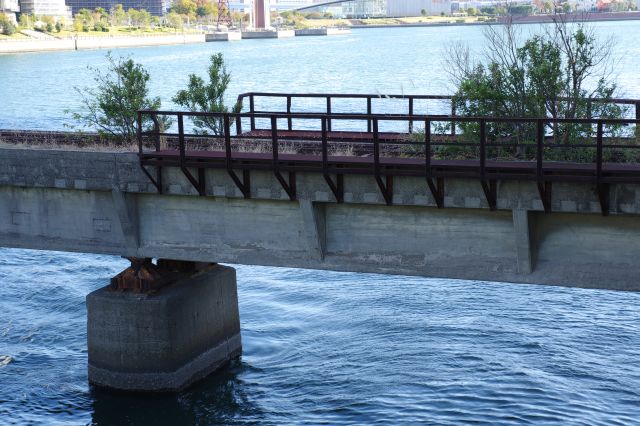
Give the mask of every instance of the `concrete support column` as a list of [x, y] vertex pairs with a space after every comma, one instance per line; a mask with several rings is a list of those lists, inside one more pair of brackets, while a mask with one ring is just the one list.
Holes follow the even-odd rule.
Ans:
[[533, 268], [532, 261], [529, 216], [529, 211], [522, 209], [514, 209], [512, 212], [514, 230], [518, 272], [521, 274], [530, 274]]
[[178, 391], [218, 369], [241, 354], [241, 342], [235, 269], [218, 265], [211, 269], [198, 272], [149, 294], [143, 294], [124, 291], [115, 291], [108, 287], [98, 289], [87, 296], [88, 375], [90, 383], [99, 386], [128, 391], [159, 392], [171, 392]]

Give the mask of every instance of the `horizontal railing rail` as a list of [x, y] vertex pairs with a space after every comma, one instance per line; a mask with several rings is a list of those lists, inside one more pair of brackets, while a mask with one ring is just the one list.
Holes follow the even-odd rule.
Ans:
[[[293, 99], [325, 99], [326, 104], [323, 111], [310, 111], [318, 113], [324, 113], [334, 115], [335, 100], [343, 100], [347, 99], [358, 100], [366, 100], [366, 109], [362, 114], [373, 114], [373, 100], [407, 100], [406, 109], [402, 114], [409, 115], [414, 115], [417, 106], [415, 101], [449, 101], [449, 105], [446, 107], [448, 115], [457, 116], [456, 106], [452, 101], [453, 95], [425, 95], [403, 94], [379, 94], [337, 93], [291, 93], [269, 92], [248, 92], [238, 95], [237, 102], [246, 107], [248, 98], [248, 113], [275, 113], [280, 112], [293, 113]], [[614, 98], [587, 98], [588, 118], [591, 118], [592, 103], [604, 103], [634, 106], [633, 117], [638, 120], [640, 119], [640, 99]], [[256, 107], [256, 101], [259, 98], [286, 99], [286, 111], [279, 111], [261, 110]], [[257, 129], [255, 119], [250, 119], [250, 127], [252, 131]], [[450, 134], [455, 135], [457, 126], [451, 125]], [[408, 124], [409, 134], [413, 128], [413, 122], [409, 120]], [[328, 129], [332, 129], [333, 120], [329, 118]], [[569, 98], [559, 98], [559, 102], [569, 100]], [[288, 121], [288, 129], [292, 130], [292, 123]], [[366, 129], [371, 132], [371, 122]], [[393, 109], [398, 109], [396, 104]]]

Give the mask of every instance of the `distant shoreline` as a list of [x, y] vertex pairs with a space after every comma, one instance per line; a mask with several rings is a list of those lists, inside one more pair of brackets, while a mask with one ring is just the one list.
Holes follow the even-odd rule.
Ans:
[[[178, 34], [146, 35], [131, 35], [107, 37], [92, 37], [80, 36], [71, 38], [43, 40], [33, 39], [0, 40], [0, 54], [40, 52], [70, 50], [103, 49], [126, 47], [137, 47], [167, 45], [199, 43], [206, 42], [205, 34], [176, 33]], [[552, 22], [555, 16], [561, 16], [568, 21], [583, 20], [594, 22], [640, 20], [640, 11], [634, 12], [579, 13], [555, 15], [535, 15], [516, 17], [503, 17], [491, 22], [420, 22], [388, 24], [374, 24], [364, 25], [358, 24], [346, 25], [346, 28], [356, 29], [377, 28], [401, 28], [424, 27], [498, 25], [503, 25], [510, 21], [514, 24], [536, 24]]]
[[353, 29], [374, 28], [392, 28], [415, 27], [465, 26], [492, 25], [502, 25], [508, 23], [510, 19], [512, 24], [533, 24], [548, 23], [552, 22], [555, 17], [560, 16], [565, 17], [568, 22], [583, 20], [591, 22], [621, 21], [636, 20], [640, 20], [640, 11], [636, 12], [615, 12], [593, 13], [580, 13], [553, 15], [537, 15], [521, 16], [501, 17], [494, 21], [470, 22], [435, 22], [431, 23], [427, 22], [411, 23], [387, 24], [351, 25], [348, 27]]

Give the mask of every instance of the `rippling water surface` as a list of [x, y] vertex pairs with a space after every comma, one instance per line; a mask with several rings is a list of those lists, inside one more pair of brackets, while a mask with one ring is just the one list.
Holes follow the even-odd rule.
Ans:
[[115, 257], [0, 249], [0, 355], [12, 360], [0, 368], [0, 423], [83, 424], [247, 424], [334, 423], [529, 424], [632, 424], [640, 421], [640, 297], [633, 293], [379, 275], [321, 272], [293, 269], [237, 266], [243, 349], [242, 359], [178, 396], [137, 397], [105, 392], [87, 386], [84, 295], [106, 284], [109, 278], [127, 265], [124, 260]]
[[[107, 284], [109, 278], [128, 265], [115, 257], [0, 249], [0, 424], [245, 424], [338, 423], [523, 424], [640, 424], [640, 301], [639, 294], [523, 285], [237, 266], [243, 349], [242, 359], [178, 396], [139, 397], [107, 393], [87, 386], [85, 294]], [[116, 50], [116, 54], [130, 54], [151, 71], [152, 90], [170, 107], [170, 97], [185, 84], [188, 72], [203, 73], [211, 52], [223, 51], [233, 75], [230, 95], [252, 90], [267, 91], [393, 93], [450, 93], [441, 58], [450, 41], [465, 41], [475, 48], [482, 47], [480, 27], [365, 29], [344, 37], [306, 38]], [[104, 51], [80, 51], [0, 56], [0, 128], [62, 129], [69, 119], [63, 111], [80, 107], [72, 85], [89, 86], [92, 77], [86, 66], [104, 66]], [[599, 32], [617, 36], [616, 52], [622, 57], [618, 72], [625, 96], [640, 96], [640, 23], [633, 21], [596, 24]]]

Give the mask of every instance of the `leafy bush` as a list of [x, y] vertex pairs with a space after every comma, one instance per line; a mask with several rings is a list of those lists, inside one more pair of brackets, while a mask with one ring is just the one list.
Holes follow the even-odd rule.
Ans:
[[6, 35], [8, 36], [13, 35], [16, 31], [16, 27], [14, 23], [3, 13], [0, 13], [0, 34]]
[[[222, 53], [218, 53], [211, 56], [208, 71], [209, 82], [207, 83], [200, 77], [194, 74], [189, 75], [189, 80], [187, 88], [178, 92], [173, 99], [175, 103], [186, 108], [192, 112], [205, 112], [226, 113], [230, 111], [224, 103], [224, 96], [231, 79], [230, 74], [227, 72]], [[203, 134], [224, 135], [224, 125], [222, 117], [192, 117], [196, 133]], [[231, 111], [236, 113], [240, 111], [242, 106], [239, 102], [232, 107]]]
[[[71, 114], [78, 121], [84, 126], [96, 129], [101, 135], [118, 143], [135, 143], [137, 134], [137, 111], [142, 109], [155, 110], [160, 108], [161, 102], [159, 97], [149, 98], [147, 84], [150, 77], [142, 65], [135, 63], [132, 59], [114, 58], [108, 52], [107, 57], [108, 64], [106, 73], [97, 68], [89, 67], [90, 71], [95, 74], [94, 81], [94, 86], [85, 88], [73, 88], [81, 95], [84, 111]], [[149, 130], [152, 126], [151, 118], [143, 116], [143, 131]]]
[[[526, 117], [562, 119], [589, 118], [622, 118], [626, 111], [623, 107], [605, 101], [615, 97], [618, 88], [609, 73], [611, 60], [611, 40], [602, 43], [597, 40], [594, 32], [583, 23], [568, 26], [565, 22], [558, 21], [545, 33], [534, 35], [522, 42], [514, 26], [508, 25], [501, 29], [489, 28], [485, 34], [487, 41], [488, 51], [483, 62], [472, 62], [467, 48], [458, 47], [448, 59], [448, 68], [457, 89], [452, 102], [459, 115], [483, 117]], [[491, 153], [497, 156], [508, 156], [529, 157], [535, 153], [536, 123], [509, 123], [487, 121], [486, 132], [488, 141], [518, 144], [518, 149], [494, 148]], [[593, 136], [594, 130], [590, 124], [561, 124], [547, 123], [545, 129], [545, 135], [551, 135], [556, 142], [564, 144], [583, 144]], [[478, 142], [480, 130], [477, 122], [458, 123], [462, 140]], [[560, 150], [552, 150], [547, 158], [559, 156], [565, 159], [565, 152], [572, 153], [574, 159], [579, 160], [584, 157], [579, 149], [571, 149], [559, 154]], [[621, 131], [621, 126], [609, 129], [614, 136]]]

